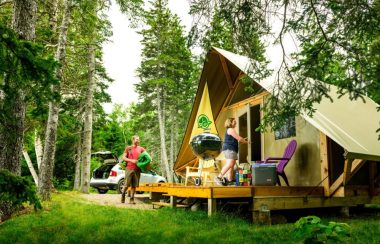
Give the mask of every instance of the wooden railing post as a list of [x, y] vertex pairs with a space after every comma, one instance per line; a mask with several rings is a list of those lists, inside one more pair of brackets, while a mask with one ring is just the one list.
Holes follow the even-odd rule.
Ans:
[[328, 156], [327, 141], [327, 137], [324, 133], [320, 132], [320, 153], [321, 173], [321, 180], [323, 181], [322, 184], [324, 188], [324, 195], [326, 196], [330, 196], [330, 190], [329, 192], [330, 186], [329, 171]]

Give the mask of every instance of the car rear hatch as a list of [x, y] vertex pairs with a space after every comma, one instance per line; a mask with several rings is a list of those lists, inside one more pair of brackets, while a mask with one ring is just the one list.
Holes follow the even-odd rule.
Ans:
[[98, 168], [94, 170], [93, 174], [93, 178], [96, 179], [107, 179], [109, 176], [111, 170], [116, 163], [116, 162], [112, 163], [106, 163], [101, 166]]
[[107, 179], [109, 176], [110, 172], [114, 165], [118, 164], [118, 160], [117, 156], [112, 153], [108, 151], [103, 151], [105, 152], [100, 152], [92, 153], [91, 156], [97, 158], [102, 164], [101, 166], [94, 170], [93, 174], [93, 178], [96, 179]]

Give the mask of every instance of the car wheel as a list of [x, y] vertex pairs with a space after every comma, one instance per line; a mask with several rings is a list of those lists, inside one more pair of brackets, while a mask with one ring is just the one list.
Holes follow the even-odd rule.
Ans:
[[97, 188], [98, 193], [100, 194], [104, 194], [108, 192], [108, 190], [107, 189], [103, 189]]
[[118, 194], [121, 194], [123, 190], [124, 184], [124, 179], [121, 179], [118, 183], [117, 188], [118, 189], [116, 189]]

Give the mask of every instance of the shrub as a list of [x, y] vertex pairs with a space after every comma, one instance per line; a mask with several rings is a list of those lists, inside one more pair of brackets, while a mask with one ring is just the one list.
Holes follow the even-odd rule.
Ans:
[[12, 213], [21, 207], [23, 203], [28, 202], [33, 205], [35, 210], [42, 208], [40, 200], [37, 196], [36, 189], [35, 185], [28, 179], [20, 176], [15, 175], [6, 170], [0, 170], [0, 215], [1, 219], [9, 218]]
[[298, 220], [295, 224], [296, 230], [295, 228], [294, 234], [296, 238], [300, 238], [304, 239], [304, 243], [319, 243], [334, 242], [332, 243], [341, 242], [347, 242], [350, 237], [350, 232], [351, 230], [349, 225], [345, 223], [329, 222], [327, 225], [321, 222], [320, 218], [316, 216], [306, 216], [308, 217], [303, 217]]

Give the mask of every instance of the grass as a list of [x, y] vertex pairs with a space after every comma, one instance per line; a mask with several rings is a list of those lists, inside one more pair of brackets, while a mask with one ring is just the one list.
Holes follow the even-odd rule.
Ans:
[[[13, 218], [0, 225], [0, 243], [128, 243], [241, 243], [301, 243], [301, 240], [294, 240], [292, 233], [294, 228], [293, 224], [288, 224], [268, 226], [261, 226], [253, 225], [247, 221], [232, 215], [216, 215], [211, 218], [207, 217], [207, 213], [203, 211], [195, 212], [180, 209], [174, 210], [166, 208], [153, 211], [121, 208], [91, 204], [79, 198], [76, 193], [67, 192], [54, 194], [52, 202], [44, 203], [44, 210], [23, 215]], [[378, 216], [365, 216], [345, 220], [352, 228], [351, 243], [380, 243], [380, 221]], [[336, 219], [334, 221], [344, 222]]]

